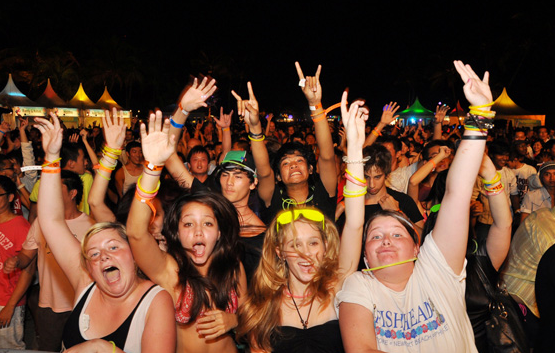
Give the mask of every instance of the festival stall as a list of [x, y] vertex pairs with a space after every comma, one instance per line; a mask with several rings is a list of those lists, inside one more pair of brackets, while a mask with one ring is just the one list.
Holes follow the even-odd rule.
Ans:
[[83, 88], [82, 83], [80, 83], [78, 90], [72, 99], [68, 103], [69, 107], [76, 108], [79, 110], [79, 126], [83, 126], [87, 128], [92, 127], [92, 124], [97, 118], [101, 121], [102, 116], [104, 116], [104, 111], [101, 107], [97, 105], [88, 97]]
[[514, 127], [524, 127], [545, 126], [545, 115], [534, 114], [527, 111], [520, 107], [509, 97], [505, 87], [500, 96], [494, 101], [494, 105], [492, 106], [492, 110], [496, 111], [496, 120], [500, 119], [504, 119], [508, 121], [511, 121]]
[[42, 117], [46, 116], [46, 108], [39, 106], [20, 91], [15, 84], [11, 74], [9, 74], [8, 81], [4, 88], [0, 93], [0, 104], [7, 112], [2, 114], [2, 120], [7, 121], [10, 125], [10, 129], [15, 129], [17, 125], [16, 116], [28, 117], [31, 123], [33, 122], [35, 117]]
[[422, 125], [426, 125], [432, 122], [434, 118], [434, 112], [431, 111], [422, 106], [417, 97], [415, 102], [408, 108], [398, 113], [399, 115], [398, 119], [401, 126], [414, 125], [419, 124], [417, 123], [422, 122]]
[[[129, 127], [132, 125], [130, 119], [132, 114], [132, 110], [124, 110], [111, 96], [108, 91], [107, 87], [105, 85], [105, 89], [102, 95], [96, 104], [103, 109], [111, 111], [115, 107], [124, 119], [125, 124]], [[96, 117], [95, 120], [87, 120], [86, 124], [92, 124], [93, 121], [97, 121], [97, 125], [101, 125], [101, 118]]]
[[48, 79], [46, 88], [39, 98], [36, 99], [36, 103], [47, 108], [47, 112], [52, 112], [58, 116], [63, 123], [67, 128], [74, 128], [78, 127], [79, 123], [79, 109], [70, 107], [62, 98], [60, 98], [54, 90], [51, 84], [50, 79]]

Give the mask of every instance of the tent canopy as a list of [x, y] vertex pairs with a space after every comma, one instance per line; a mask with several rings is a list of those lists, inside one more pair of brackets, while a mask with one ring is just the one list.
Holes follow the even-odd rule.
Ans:
[[105, 85], [105, 89], [102, 95], [98, 101], [97, 100], [97, 105], [105, 109], [111, 110], [111, 109], [115, 107], [116, 109], [121, 110], [122, 108], [111, 96], [108, 91], [106, 86]]
[[42, 94], [35, 102], [40, 105], [48, 108], [59, 107], [63, 107], [68, 105], [64, 100], [59, 97], [53, 89], [51, 85], [50, 79], [48, 79], [47, 84], [45, 90]]
[[98, 106], [92, 101], [90, 99], [85, 92], [83, 88], [82, 83], [80, 83], [78, 90], [75, 95], [67, 104], [71, 107], [82, 109], [100, 109], [102, 108]]
[[540, 115], [531, 113], [518, 106], [507, 94], [506, 88], [504, 88], [500, 96], [494, 101], [494, 105], [492, 106], [492, 110], [496, 111], [496, 119], [501, 119], [512, 120], [515, 126], [520, 126], [519, 122], [522, 122], [522, 125], [545, 125], [545, 115]]
[[9, 74], [8, 82], [4, 88], [0, 93], [0, 104], [6, 107], [23, 106], [37, 106], [37, 104], [30, 99], [19, 90], [15, 84], [12, 78], [12, 74]]

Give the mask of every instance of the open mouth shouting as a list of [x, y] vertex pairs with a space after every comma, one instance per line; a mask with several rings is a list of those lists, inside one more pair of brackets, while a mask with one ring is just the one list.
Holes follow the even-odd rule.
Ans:
[[120, 269], [114, 266], [108, 266], [110, 267], [106, 267], [103, 271], [103, 275], [109, 285], [110, 284], [117, 282], [120, 278]]

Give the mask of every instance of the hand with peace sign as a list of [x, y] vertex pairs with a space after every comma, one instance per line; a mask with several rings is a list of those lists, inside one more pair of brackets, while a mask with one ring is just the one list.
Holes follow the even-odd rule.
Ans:
[[322, 95], [322, 90], [319, 79], [321, 71], [321, 65], [319, 65], [316, 71], [315, 76], [307, 76], [305, 77], [300, 66], [299, 62], [295, 62], [296, 69], [299, 77], [299, 84], [310, 106], [315, 106], [321, 103]]
[[249, 96], [249, 100], [243, 100], [235, 91], [231, 91], [232, 95], [237, 99], [238, 111], [238, 116], [244, 116], [244, 119], [253, 133], [259, 133], [262, 131], [252, 131], [252, 127], [260, 125], [259, 114], [259, 108], [258, 103], [254, 95], [251, 82], [249, 81], [247, 85]]

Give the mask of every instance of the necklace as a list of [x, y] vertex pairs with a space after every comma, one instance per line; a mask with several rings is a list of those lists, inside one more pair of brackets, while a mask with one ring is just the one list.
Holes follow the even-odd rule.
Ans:
[[287, 287], [290, 294], [291, 292], [291, 298], [292, 300], [302, 325], [305, 330], [308, 328], [308, 321], [311, 311], [313, 305], [314, 299], [311, 300], [311, 302], [307, 316], [306, 321], [304, 320], [303, 319], [301, 315], [297, 305], [289, 287], [289, 283], [287, 283]]

